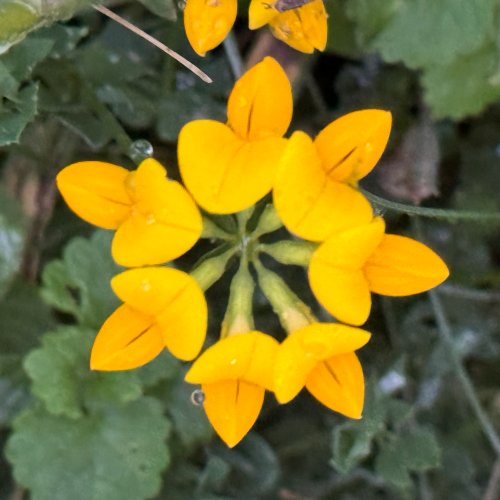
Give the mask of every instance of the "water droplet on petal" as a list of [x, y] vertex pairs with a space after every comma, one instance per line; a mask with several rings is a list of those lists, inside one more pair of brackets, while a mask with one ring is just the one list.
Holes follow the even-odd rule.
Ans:
[[134, 141], [130, 146], [128, 153], [130, 157], [134, 162], [139, 163], [145, 159], [153, 156], [154, 151], [153, 147], [149, 141], [142, 139]]
[[151, 213], [146, 215], [146, 223], [149, 225], [154, 224], [156, 222], [156, 218], [154, 214]]
[[146, 279], [144, 279], [143, 281], [142, 279], [141, 286], [140, 284], [142, 290], [146, 292], [150, 291], [152, 287], [150, 281]]
[[233, 358], [230, 362], [230, 365], [234, 366], [235, 364], [236, 366], [237, 360], [235, 357], [234, 360]]
[[192, 393], [190, 398], [193, 405], [198, 406], [202, 405], [204, 402], [205, 398], [205, 394], [201, 389], [197, 389], [192, 392]]

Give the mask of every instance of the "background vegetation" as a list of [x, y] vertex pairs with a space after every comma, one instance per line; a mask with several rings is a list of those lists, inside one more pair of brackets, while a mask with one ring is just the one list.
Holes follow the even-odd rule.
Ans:
[[[108, 6], [184, 55], [215, 79], [209, 86], [149, 44], [77, 0], [43, 2], [0, 0], [0, 330], [0, 500], [64, 500], [207, 499], [471, 499], [494, 500], [500, 497], [500, 440], [494, 430], [500, 422], [500, 195], [500, 0], [326, 0], [330, 30], [327, 51], [311, 56], [297, 54], [272, 38], [265, 29], [250, 33], [245, 26], [247, 5], [242, 0], [233, 43], [248, 65], [269, 53], [278, 57], [293, 78], [295, 102], [294, 126], [314, 133], [336, 116], [355, 109], [377, 107], [393, 111], [394, 125], [388, 154], [362, 187], [382, 198], [372, 198], [395, 232], [417, 235], [441, 254], [451, 268], [451, 279], [435, 292], [406, 299], [377, 299], [367, 328], [374, 334], [371, 343], [360, 352], [367, 380], [366, 412], [362, 421], [349, 421], [326, 410], [306, 395], [281, 408], [269, 397], [256, 429], [232, 451], [215, 439], [201, 409], [190, 402], [191, 387], [182, 382], [185, 366], [165, 355], [138, 371], [118, 373], [89, 373], [89, 348], [101, 322], [118, 304], [107, 283], [118, 269], [109, 256], [110, 234], [90, 228], [68, 211], [55, 192], [54, 175], [69, 162], [94, 158], [133, 167], [133, 160], [153, 148], [155, 156], [175, 171], [175, 142], [181, 125], [200, 116], [225, 120], [225, 100], [234, 80], [224, 47], [200, 59], [191, 51], [185, 38], [179, 6], [171, 0], [117, 1]], [[209, 291], [212, 340], [217, 335], [230, 283], [227, 277]], [[270, 262], [304, 298], [309, 296], [302, 268], [290, 270]], [[256, 295], [257, 324], [279, 333], [278, 323], [263, 299]], [[181, 258], [180, 266], [189, 270], [208, 245]]]

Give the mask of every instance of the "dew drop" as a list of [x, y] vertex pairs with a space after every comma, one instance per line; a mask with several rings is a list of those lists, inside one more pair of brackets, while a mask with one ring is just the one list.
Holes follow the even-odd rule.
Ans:
[[205, 396], [204, 392], [200, 389], [195, 389], [192, 393], [190, 398], [193, 405], [197, 406], [201, 406], [204, 402], [205, 398]]
[[154, 151], [153, 147], [149, 141], [142, 139], [140, 139], [135, 141], [130, 145], [128, 153], [130, 157], [134, 162], [139, 163], [145, 159], [153, 156]]
[[230, 365], [234, 366], [235, 364], [236, 366], [237, 360], [235, 357], [234, 360], [233, 358], [230, 362]]
[[146, 292], [150, 291], [152, 287], [150, 281], [145, 279], [141, 283], [141, 289]]
[[156, 222], [156, 218], [154, 214], [151, 213], [146, 215], [146, 224], [151, 225], [155, 223]]

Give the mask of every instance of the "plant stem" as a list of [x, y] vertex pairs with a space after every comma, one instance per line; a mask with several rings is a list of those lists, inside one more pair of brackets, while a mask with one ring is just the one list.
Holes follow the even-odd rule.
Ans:
[[244, 71], [244, 66], [236, 41], [234, 35], [231, 31], [223, 42], [223, 46], [235, 80], [240, 78]]
[[207, 83], [212, 83], [212, 79], [192, 63], [185, 58], [162, 43], [158, 40], [131, 23], [127, 21], [120, 16], [105, 7], [101, 5], [94, 5], [93, 8], [144, 39], [170, 56], [191, 71], [201, 79]]
[[433, 311], [435, 315], [439, 333], [442, 339], [448, 347], [452, 361], [454, 370], [463, 388], [465, 396], [468, 401], [480, 424], [484, 433], [498, 457], [500, 457], [500, 439], [497, 434], [485, 411], [482, 407], [477, 396], [475, 389], [467, 373], [462, 364], [461, 358], [454, 341], [450, 325], [440, 298], [436, 290], [429, 290], [429, 295]]
[[487, 221], [496, 220], [500, 221], [500, 212], [486, 212], [463, 210], [439, 209], [413, 206], [384, 199], [369, 192], [363, 189], [359, 189], [374, 205], [398, 212], [407, 214], [411, 216], [419, 216], [438, 219], [443, 219], [451, 221], [469, 220], [480, 221]]

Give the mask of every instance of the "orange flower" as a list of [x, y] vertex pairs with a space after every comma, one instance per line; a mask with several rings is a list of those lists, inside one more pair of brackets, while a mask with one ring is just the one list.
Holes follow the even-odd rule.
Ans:
[[223, 214], [238, 212], [254, 204], [271, 190], [276, 170], [286, 143], [282, 137], [288, 128], [292, 114], [292, 99], [290, 82], [280, 65], [272, 58], [266, 57], [242, 76], [236, 83], [229, 97], [228, 104], [228, 125], [212, 120], [198, 120], [190, 122], [179, 132], [178, 155], [181, 174], [185, 185], [199, 205], [209, 212]]
[[201, 384], [205, 395], [204, 408], [208, 418], [217, 433], [228, 446], [233, 447], [247, 434], [257, 419], [263, 404], [265, 390], [272, 390], [272, 377], [274, 360], [279, 343], [270, 336], [257, 331], [251, 331], [246, 333], [238, 334], [222, 339], [205, 351], [194, 363], [184, 379], [191, 384]]
[[92, 369], [103, 370], [124, 370], [139, 367], [155, 358], [166, 347], [174, 356], [182, 360], [193, 360], [200, 351], [205, 338], [207, 322], [207, 306], [203, 292], [195, 280], [187, 274], [179, 270], [163, 267], [150, 267], [128, 270], [114, 277], [111, 282], [113, 290], [124, 303], [105, 321], [96, 338], [92, 349], [90, 365]]
[[366, 344], [370, 338], [370, 333], [360, 329], [338, 324], [313, 323], [291, 333], [279, 347], [276, 356], [274, 371], [274, 390], [279, 403], [286, 403], [293, 399], [304, 386], [316, 399], [329, 408], [351, 418], [361, 418], [364, 399], [364, 379], [361, 366], [354, 351]]
[[369, 223], [348, 229], [333, 235], [316, 249], [311, 258], [309, 268], [309, 280], [313, 293], [321, 304], [334, 316], [339, 320], [354, 325], [361, 325], [367, 320], [371, 307], [371, 292], [389, 296], [407, 296], [428, 290], [438, 285], [448, 277], [449, 273], [447, 266], [438, 255], [425, 245], [407, 237], [385, 234], [385, 224], [382, 218], [377, 217]]
[[311, 53], [316, 49], [322, 51], [326, 48], [328, 24], [323, 0], [315, 0], [298, 7], [288, 9], [284, 11], [278, 6], [279, 2], [270, 3], [263, 0], [251, 0], [249, 11], [249, 29], [257, 29], [269, 23], [273, 35], [296, 50], [307, 53]]
[[313, 142], [304, 132], [295, 132], [289, 140], [276, 175], [273, 192], [274, 205], [285, 226], [292, 232], [303, 238], [314, 241], [324, 241], [331, 234], [353, 226], [370, 222], [373, 216], [372, 209], [367, 199], [356, 189], [358, 180], [367, 175], [374, 167], [385, 149], [391, 126], [391, 113], [379, 110], [363, 110], [348, 114], [334, 121], [324, 128]]
[[235, 21], [237, 12], [237, 0], [186, 0], [184, 12], [184, 24], [187, 37], [192, 47], [200, 56], [204, 56], [206, 52], [216, 47], [224, 40], [231, 29]]
[[131, 172], [122, 167], [108, 163], [96, 161], [79, 162], [65, 167], [57, 176], [57, 185], [68, 206], [80, 217], [90, 223], [106, 229], [116, 229], [111, 251], [114, 259], [118, 264], [129, 267], [158, 264], [174, 259], [188, 251], [200, 237], [202, 229], [202, 220], [199, 210], [188, 193], [178, 182], [170, 180], [166, 177], [166, 170], [155, 160], [150, 158], [143, 161], [136, 171]]

